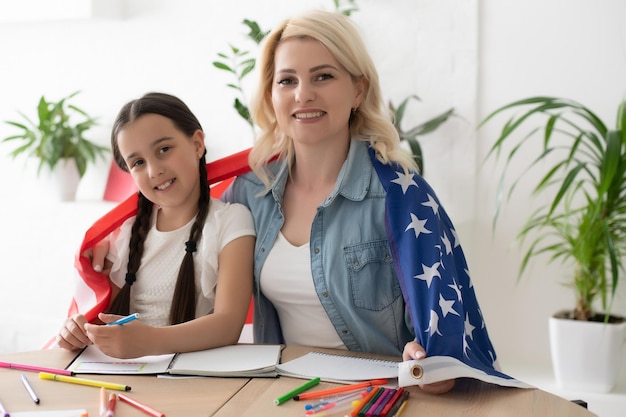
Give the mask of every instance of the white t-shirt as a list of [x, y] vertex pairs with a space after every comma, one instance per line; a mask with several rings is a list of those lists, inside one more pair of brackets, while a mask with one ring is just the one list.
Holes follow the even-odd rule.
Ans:
[[346, 349], [319, 300], [314, 287], [311, 269], [309, 243], [298, 247], [291, 244], [280, 232], [278, 237], [265, 262], [260, 275], [260, 284], [262, 292], [273, 304], [278, 314], [284, 339], [287, 345], [299, 345], [341, 349]]
[[[194, 219], [184, 226], [174, 231], [163, 232], [156, 230], [156, 214], [159, 209], [154, 209], [151, 221], [151, 228], [144, 243], [144, 249], [140, 267], [136, 275], [136, 280], [131, 289], [130, 313], [138, 312], [142, 321], [153, 326], [165, 326], [169, 324], [169, 314], [177, 277], [185, 252], [185, 242], [189, 239], [189, 235]], [[222, 249], [231, 241], [242, 236], [255, 235], [253, 219], [248, 209], [240, 204], [229, 204], [216, 199], [211, 199], [209, 211], [197, 249], [194, 254], [195, 280], [197, 297], [196, 306], [196, 318], [213, 312], [218, 269], [218, 257]], [[127, 268], [131, 230], [135, 217], [133, 216], [124, 222], [120, 228], [111, 234], [111, 246], [107, 258], [113, 263], [110, 275], [111, 281], [121, 288], [125, 282]]]

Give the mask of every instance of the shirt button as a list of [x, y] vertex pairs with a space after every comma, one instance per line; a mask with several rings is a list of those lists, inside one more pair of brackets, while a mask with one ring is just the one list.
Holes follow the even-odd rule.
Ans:
[[347, 329], [343, 329], [342, 332], [342, 334], [347, 335], [349, 333]]
[[388, 260], [390, 260], [391, 259], [391, 255], [390, 254], [386, 254], [386, 255], [385, 259]]
[[328, 297], [328, 292], [323, 292], [322, 295], [325, 299], [326, 298]]
[[314, 251], [315, 254], [319, 254], [320, 250], [319, 248], [315, 248]]
[[361, 264], [360, 263], [358, 260], [355, 260], [353, 263], [354, 266], [357, 267]]

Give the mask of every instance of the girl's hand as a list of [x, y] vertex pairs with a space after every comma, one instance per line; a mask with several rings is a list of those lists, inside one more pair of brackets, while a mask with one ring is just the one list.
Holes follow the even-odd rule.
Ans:
[[[424, 392], [432, 394], [442, 394], [451, 390], [455, 384], [455, 380], [451, 379], [430, 384], [417, 384]], [[413, 341], [406, 344], [403, 351], [403, 360], [419, 360], [426, 357], [425, 349], [421, 345], [414, 341]]]
[[86, 333], [85, 328], [87, 321], [82, 314], [75, 314], [64, 321], [63, 326], [56, 338], [57, 344], [62, 348], [70, 350], [77, 350], [86, 347], [91, 342]]
[[151, 342], [150, 334], [153, 328], [139, 320], [135, 320], [131, 322], [121, 325], [114, 325], [108, 326], [107, 324], [123, 317], [118, 315], [100, 313], [98, 317], [105, 325], [85, 324], [85, 331], [91, 343], [95, 345], [104, 353], [109, 356], [122, 359], [128, 359], [143, 356], [150, 354]]

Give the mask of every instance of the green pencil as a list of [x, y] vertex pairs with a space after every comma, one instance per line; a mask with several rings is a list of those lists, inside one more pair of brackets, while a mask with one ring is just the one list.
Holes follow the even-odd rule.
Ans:
[[320, 383], [320, 378], [318, 377], [309, 381], [297, 388], [278, 398], [274, 400], [274, 405], [279, 405], [287, 401], [297, 395], [303, 392], [316, 385]]

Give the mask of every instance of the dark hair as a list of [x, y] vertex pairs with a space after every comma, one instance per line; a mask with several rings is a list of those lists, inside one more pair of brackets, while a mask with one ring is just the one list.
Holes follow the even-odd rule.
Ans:
[[[202, 235], [203, 226], [209, 210], [210, 192], [207, 178], [205, 153], [199, 160], [200, 192], [197, 215], [191, 229], [189, 239], [185, 244], [185, 254], [178, 275], [170, 311], [170, 324], [176, 324], [194, 319], [196, 306], [195, 273], [193, 254]], [[202, 130], [200, 123], [185, 103], [176, 97], [166, 94], [153, 92], [131, 101], [122, 107], [114, 122], [111, 137], [111, 147], [116, 164], [123, 170], [128, 172], [128, 168], [118, 147], [117, 136], [122, 129], [142, 116], [148, 114], [158, 114], [171, 120], [177, 128], [190, 137], [198, 130]], [[145, 239], [150, 229], [150, 221], [154, 204], [139, 191], [138, 208], [129, 243], [129, 256], [125, 283], [109, 309], [110, 313], [125, 315], [129, 314], [130, 302], [130, 289], [136, 278], [136, 274], [141, 265]]]

